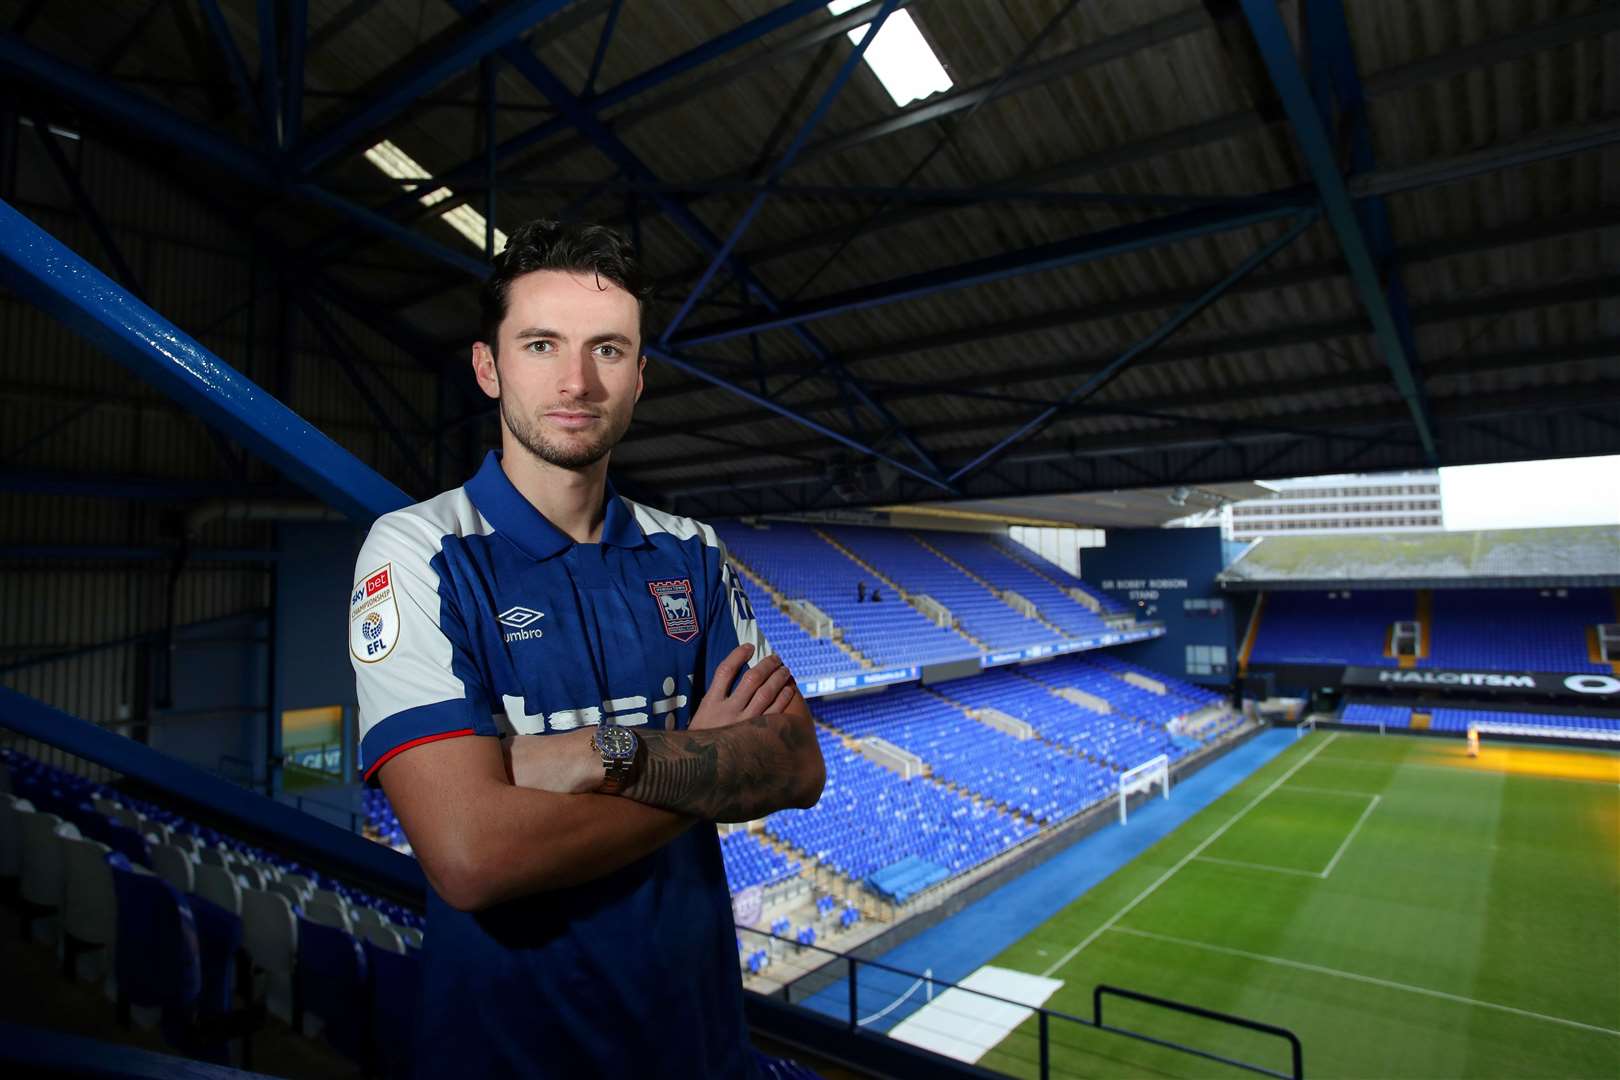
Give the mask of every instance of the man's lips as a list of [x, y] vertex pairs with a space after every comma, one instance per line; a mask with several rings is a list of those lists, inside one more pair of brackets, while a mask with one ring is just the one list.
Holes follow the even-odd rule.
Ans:
[[596, 414], [566, 410], [552, 410], [545, 413], [548, 419], [559, 426], [569, 429], [582, 429], [590, 426], [599, 420], [600, 416]]

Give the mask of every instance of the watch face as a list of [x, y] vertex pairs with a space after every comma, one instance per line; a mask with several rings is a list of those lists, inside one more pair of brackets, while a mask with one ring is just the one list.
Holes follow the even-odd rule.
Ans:
[[624, 728], [610, 725], [599, 727], [597, 741], [603, 756], [614, 760], [629, 761], [635, 756], [636, 740], [634, 733]]

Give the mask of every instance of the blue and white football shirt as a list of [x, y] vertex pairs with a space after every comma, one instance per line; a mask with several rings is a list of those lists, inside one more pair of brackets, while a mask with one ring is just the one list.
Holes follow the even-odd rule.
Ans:
[[[358, 685], [362, 767], [369, 782], [390, 757], [424, 743], [452, 737], [547, 734], [599, 723], [684, 729], [719, 664], [740, 642], [757, 646], [751, 664], [772, 654], [711, 527], [625, 500], [608, 489], [600, 544], [577, 544], [550, 524], [510, 483], [493, 451], [466, 486], [377, 519], [360, 553], [350, 611], [350, 647]], [[702, 822], [654, 854], [583, 886], [532, 895], [477, 913], [458, 912], [430, 890], [417, 1066], [421, 1075], [750, 1076], [732, 915], [716, 830]]]

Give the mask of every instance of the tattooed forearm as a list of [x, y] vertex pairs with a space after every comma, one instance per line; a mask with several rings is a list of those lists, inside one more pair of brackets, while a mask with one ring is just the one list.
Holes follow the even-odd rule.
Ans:
[[645, 757], [638, 779], [623, 792], [626, 796], [646, 804], [722, 822], [749, 821], [780, 809], [812, 805], [819, 797], [825, 770], [810, 722], [788, 715], [773, 715], [741, 722], [727, 727], [686, 732], [640, 731]]

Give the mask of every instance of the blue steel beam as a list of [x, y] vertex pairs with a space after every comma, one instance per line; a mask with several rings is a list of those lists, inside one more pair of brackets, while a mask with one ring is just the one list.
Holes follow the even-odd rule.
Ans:
[[286, 149], [284, 121], [284, 101], [281, 91], [278, 10], [278, 0], [258, 0], [258, 41], [260, 56], [259, 83], [260, 107], [264, 120], [267, 141], [278, 155]]
[[596, 81], [599, 75], [615, 32], [618, 19], [625, 0], [613, 0], [604, 23], [586, 80], [583, 85], [580, 96], [587, 99], [594, 93]]
[[854, 49], [846, 59], [819, 101], [764, 179], [761, 187], [735, 225], [661, 335], [661, 343], [666, 345], [703, 294], [716, 273], [727, 260], [761, 208], [773, 188], [792, 163], [826, 115], [896, 6], [897, 0], [887, 0]]
[[1334, 141], [1323, 121], [1294, 52], [1292, 41], [1278, 13], [1276, 0], [1241, 0], [1245, 17], [1290, 124], [1329, 221], [1345, 257], [1353, 287], [1372, 325], [1373, 331], [1397, 389], [1408, 408], [1427, 457], [1438, 464], [1438, 449], [1426, 399], [1414, 372], [1412, 354], [1402, 333], [1400, 315], [1391, 305], [1376, 260], [1334, 153]]
[[304, 97], [304, 68], [307, 49], [308, 0], [282, 0], [287, 19], [286, 75], [282, 85], [282, 148], [297, 145], [302, 137], [302, 121]]
[[937, 488], [953, 490], [936, 476], [919, 471], [914, 467], [883, 454], [874, 448], [795, 412], [768, 397], [749, 390], [677, 354], [656, 346], [650, 345], [643, 348], [647, 355], [661, 361], [678, 370], [707, 382], [779, 415], [860, 453], [885, 462], [906, 474]]
[[869, 308], [1020, 275], [1073, 265], [1296, 216], [1313, 204], [1309, 194], [1303, 192], [1288, 200], [1267, 196], [1253, 202], [1193, 210], [1023, 250], [1001, 254], [818, 297], [767, 314], [697, 328], [671, 343], [678, 348], [726, 340], [781, 327], [792, 327], [845, 312]]
[[[566, 85], [528, 49], [509, 45], [501, 54], [518, 72], [557, 107], [561, 116], [570, 122], [630, 178], [657, 181], [657, 177], [618, 137], [572, 96]], [[861, 399], [864, 404], [889, 425], [937, 478], [941, 471], [926, 450], [902, 428], [897, 419], [854, 380], [817, 340], [801, 329], [795, 331], [820, 362], [832, 369], [835, 377]], [[677, 202], [661, 195], [652, 198], [676, 225], [711, 256], [720, 249], [721, 243], [698, 218]], [[775, 298], [739, 263], [732, 259], [739, 280], [768, 307], [776, 305]], [[458, 11], [466, 15], [478, 9], [477, 0], [446, 0]], [[734, 386], [723, 380], [715, 385]], [[944, 484], [936, 478], [935, 485]]]
[[256, 102], [243, 57], [216, 0], [199, 0], [199, 4], [219, 52], [222, 56], [241, 110], [254, 121], [261, 131], [269, 132], [270, 127], [268, 118]]
[[245, 446], [306, 490], [364, 523], [410, 502], [404, 493], [242, 375], [4, 202], [0, 202], [0, 278], [18, 295], [60, 320], [127, 368]]
[[514, 0], [493, 11], [473, 3], [464, 13], [473, 25], [448, 41], [432, 47], [401, 76], [371, 96], [368, 102], [292, 152], [292, 164], [299, 173], [308, 173], [364, 135], [374, 131], [422, 95], [494, 51], [512, 46], [522, 33], [567, 4], [568, 0]]
[[1156, 347], [1221, 298], [1233, 287], [1290, 244], [1317, 220], [1319, 214], [1315, 210], [1303, 213], [1290, 229], [1252, 254], [1223, 279], [1183, 306], [1156, 329], [1090, 376], [1056, 403], [1045, 407], [1029, 420], [951, 474], [949, 478], [955, 484], [993, 461], [1017, 442], [1037, 432], [1102, 388], [1138, 357]]
[[[248, 183], [278, 191], [276, 163], [269, 155], [252, 151], [141, 96], [133, 95], [118, 84], [63, 62], [31, 46], [12, 34], [0, 34], [0, 67], [86, 108], [109, 128], [138, 134], [150, 141], [166, 144]], [[488, 267], [480, 261], [397, 224], [377, 212], [310, 185], [294, 185], [287, 192], [329, 208], [377, 234], [413, 248], [422, 254], [480, 279], [488, 274]]]

